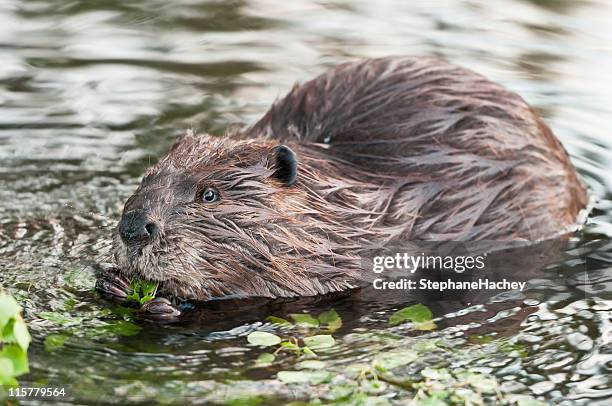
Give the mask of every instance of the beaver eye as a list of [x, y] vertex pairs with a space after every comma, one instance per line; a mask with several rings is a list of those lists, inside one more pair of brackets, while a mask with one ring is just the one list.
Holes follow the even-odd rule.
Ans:
[[214, 188], [208, 187], [210, 188], [205, 189], [203, 193], [202, 194], [202, 200], [208, 203], [214, 202], [214, 201], [218, 200], [218, 191]]

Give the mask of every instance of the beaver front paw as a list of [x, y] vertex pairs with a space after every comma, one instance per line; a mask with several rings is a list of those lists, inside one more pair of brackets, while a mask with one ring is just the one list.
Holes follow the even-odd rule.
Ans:
[[95, 286], [95, 290], [101, 294], [105, 298], [117, 303], [125, 303], [128, 295], [130, 292], [130, 285], [128, 280], [119, 273], [117, 272], [115, 268], [108, 268], [110, 269], [99, 270], [97, 273], [97, 278]]
[[161, 297], [157, 297], [145, 303], [139, 310], [139, 315], [146, 319], [149, 319], [157, 321], [176, 321], [181, 315], [181, 311], [173, 305], [171, 301], [166, 298]]

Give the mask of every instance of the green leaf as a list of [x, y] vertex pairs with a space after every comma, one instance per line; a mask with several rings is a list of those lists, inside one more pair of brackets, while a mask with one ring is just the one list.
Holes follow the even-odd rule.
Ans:
[[337, 312], [333, 309], [322, 313], [318, 317], [320, 324], [325, 325], [331, 330], [334, 331], [338, 329], [342, 326], [342, 321], [340, 317]]
[[20, 315], [21, 308], [13, 298], [4, 294], [0, 294], [0, 385], [14, 386], [18, 385], [15, 377], [29, 372], [27, 351], [31, 338], [26, 325]]
[[308, 347], [306, 346], [302, 348], [303, 353], [307, 355], [314, 356], [316, 357], [317, 355]]
[[280, 345], [282, 347], [289, 350], [299, 351], [300, 349], [300, 347], [294, 343], [287, 341], [283, 342], [281, 342]]
[[397, 350], [379, 354], [376, 356], [373, 362], [374, 366], [378, 369], [384, 371], [391, 370], [400, 366], [409, 364], [418, 359], [418, 353], [414, 351], [410, 350]]
[[354, 392], [354, 388], [350, 386], [346, 385], [333, 385], [330, 392], [329, 393], [330, 398], [335, 401], [345, 400], [346, 399]]
[[454, 392], [450, 397], [450, 401], [456, 402], [460, 404], [471, 405], [480, 405], [484, 404], [481, 396], [473, 390], [469, 388], [456, 388]]
[[323, 383], [327, 383], [331, 381], [333, 379], [334, 375], [332, 372], [320, 370], [310, 371], [310, 377], [309, 382], [314, 385], [317, 385]]
[[75, 299], [71, 298], [70, 298], [64, 301], [64, 309], [67, 310], [74, 310], [77, 303], [78, 303]]
[[105, 326], [104, 330], [108, 331], [116, 335], [125, 336], [133, 336], [138, 334], [142, 329], [141, 327], [131, 322], [127, 321], [118, 321], [118, 322]]
[[146, 295], [140, 299], [140, 304], [142, 305], [154, 299], [155, 297], [151, 295]]
[[248, 342], [255, 345], [266, 347], [276, 345], [281, 343], [281, 338], [274, 334], [266, 332], [257, 331], [250, 333], [247, 337]]
[[397, 325], [407, 321], [410, 321], [416, 324], [431, 322], [433, 316], [431, 310], [425, 306], [421, 304], [416, 304], [411, 306], [404, 308], [396, 312], [390, 316], [389, 321], [390, 325]]
[[437, 396], [433, 395], [432, 395], [422, 399], [418, 400], [416, 404], [416, 405], [421, 406], [446, 406], [449, 404]]
[[427, 331], [434, 330], [438, 327], [437, 326], [433, 321], [427, 321], [429, 322], [418, 323], [414, 323], [414, 327], [416, 330]]
[[503, 341], [498, 342], [498, 348], [503, 352], [511, 356], [517, 356], [521, 358], [524, 358], [528, 355], [528, 351], [525, 345], [518, 343], [510, 343], [506, 341], [502, 340]]
[[415, 343], [411, 346], [411, 350], [413, 350], [419, 353], [428, 353], [436, 350], [440, 348], [441, 347], [438, 347], [439, 340], [437, 339], [425, 339], [421, 337], [422, 339]]
[[21, 309], [15, 299], [8, 295], [4, 294], [0, 294], [0, 330], [3, 329], [9, 320], [15, 317], [20, 313]]
[[326, 371], [280, 371], [277, 375], [278, 379], [283, 382], [288, 384], [299, 383], [310, 383], [315, 385], [328, 382], [333, 378], [333, 373]]
[[277, 375], [278, 379], [283, 382], [288, 384], [295, 383], [305, 383], [309, 382], [310, 376], [307, 371], [280, 371]]
[[335, 339], [330, 335], [314, 335], [316, 336], [306, 337], [303, 339], [306, 346], [314, 349], [323, 348], [327, 348], [335, 346]]
[[7, 343], [15, 343], [17, 342], [13, 329], [15, 321], [15, 318], [11, 318], [5, 325], [3, 331], [1, 328], [0, 331], [0, 342]]
[[50, 353], [55, 351], [60, 348], [63, 347], [70, 337], [68, 335], [58, 334], [50, 334], [45, 338], [44, 343], [45, 352], [46, 351]]
[[26, 325], [24, 321], [23, 321], [20, 316], [15, 320], [13, 327], [13, 334], [15, 338], [16, 342], [23, 350], [27, 352], [27, 350], [31, 341], [31, 337], [29, 333]]
[[131, 292], [133, 293], [129, 293], [126, 297], [126, 302], [129, 303], [140, 303], [140, 297], [138, 293], [134, 291]]
[[275, 359], [276, 358], [274, 354], [267, 353], [263, 353], [258, 356], [258, 357], [256, 361], [256, 366], [267, 366], [273, 363]]
[[306, 361], [302, 361], [297, 364], [298, 367], [304, 369], [310, 369], [319, 370], [325, 368], [326, 364], [325, 362], [317, 360], [304, 360]]
[[265, 319], [269, 322], [273, 324], [285, 326], [289, 326], [293, 324], [292, 323], [282, 318], [274, 316], [269, 316]]
[[469, 373], [465, 378], [465, 381], [474, 388], [480, 392], [485, 393], [494, 393], [498, 390], [499, 386], [495, 379], [487, 378], [480, 374]]
[[432, 368], [426, 368], [421, 371], [421, 375], [426, 378], [439, 381], [451, 381], [452, 377], [448, 370], [443, 368], [438, 369]]
[[310, 315], [308, 314], [290, 314], [290, 316], [299, 326], [308, 327], [318, 327], [319, 325], [319, 321]]
[[29, 372], [27, 353], [18, 346], [13, 344], [4, 346], [0, 352], [0, 359], [4, 358], [10, 360], [13, 366], [13, 377], [15, 377]]
[[15, 377], [12, 361], [6, 358], [0, 357], [0, 385], [9, 385], [10, 382], [14, 380], [14, 375]]
[[156, 292], [158, 287], [158, 283], [157, 282], [147, 281], [143, 281], [145, 282], [141, 282], [141, 290], [144, 296], [154, 296]]
[[542, 402], [531, 397], [521, 397], [517, 402], [517, 406], [546, 406], [546, 403]]
[[83, 317], [76, 317], [56, 312], [41, 312], [37, 315], [42, 318], [63, 326], [69, 326], [79, 324], [83, 321]]
[[134, 302], [140, 305], [143, 305], [148, 302], [154, 299], [157, 291], [158, 286], [158, 282], [132, 280], [130, 283], [130, 287], [131, 293], [128, 294], [126, 300], [128, 302]]
[[361, 390], [369, 394], [380, 394], [385, 391], [387, 387], [386, 383], [383, 382], [378, 380], [372, 379], [366, 379], [368, 380], [363, 380], [361, 383]]
[[265, 398], [259, 395], [255, 395], [251, 396], [235, 397], [225, 400], [224, 404], [227, 406], [258, 406], [264, 403]]
[[349, 364], [344, 370], [345, 373], [349, 376], [353, 378], [355, 378], [365, 373], [365, 372], [370, 370], [370, 365], [366, 364]]

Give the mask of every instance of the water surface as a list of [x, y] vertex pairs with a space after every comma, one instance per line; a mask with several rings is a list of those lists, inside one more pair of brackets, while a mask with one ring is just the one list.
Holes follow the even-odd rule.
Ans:
[[[265, 321], [267, 315], [302, 311], [317, 314], [334, 306], [343, 319], [343, 327], [334, 333], [338, 345], [320, 354], [328, 369], [339, 372], [386, 348], [410, 348], [428, 340], [441, 339], [459, 352], [446, 363], [461, 363], [498, 379], [505, 393], [531, 396], [559, 404], [608, 404], [612, 399], [611, 385], [612, 235], [612, 139], [608, 133], [612, 119], [612, 4], [595, 1], [333, 1], [165, 1], [3, 0], [0, 4], [0, 284], [23, 304], [34, 340], [30, 351], [31, 371], [21, 384], [65, 385], [69, 390], [68, 402], [175, 400], [184, 395], [192, 402], [222, 401], [255, 393], [271, 396], [260, 402], [286, 404], [289, 399], [325, 398], [325, 385], [286, 385], [275, 379], [277, 371], [296, 369], [296, 357], [284, 353], [270, 367], [252, 368], [261, 350], [247, 344], [246, 335], [257, 328], [287, 334]], [[123, 202], [133, 192], [145, 168], [167, 150], [173, 137], [189, 129], [221, 135], [232, 123], [251, 123], [297, 81], [304, 81], [339, 63], [359, 58], [397, 54], [437, 54], [482, 73], [518, 92], [541, 112], [565, 145], [596, 202], [587, 226], [574, 239], [567, 258], [542, 270], [526, 295], [502, 298], [452, 311], [432, 307], [439, 329], [427, 333], [389, 326], [387, 320], [398, 305], [372, 299], [341, 298], [331, 302], [291, 304], [289, 308], [210, 309], [211, 320], [188, 325], [164, 327], [128, 322], [93, 293], [94, 279], [87, 267], [120, 215]], [[382, 390], [384, 400], [401, 404], [415, 394], [391, 385]], [[518, 357], [477, 338], [484, 336], [522, 348]], [[435, 353], [412, 366], [417, 373], [419, 367], [444, 364]], [[393, 337], [393, 343], [370, 337], [368, 331]]]

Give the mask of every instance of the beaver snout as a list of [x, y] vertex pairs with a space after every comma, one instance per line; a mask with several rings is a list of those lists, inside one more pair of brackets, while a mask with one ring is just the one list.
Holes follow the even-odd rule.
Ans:
[[150, 241], [158, 231], [158, 225], [154, 222], [150, 220], [144, 211], [136, 210], [124, 214], [119, 224], [118, 230], [121, 237], [126, 244], [139, 243], [144, 243]]

